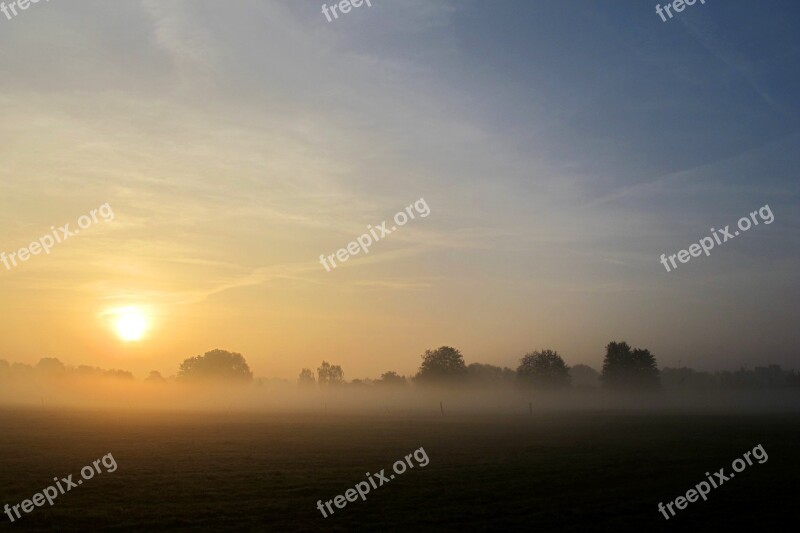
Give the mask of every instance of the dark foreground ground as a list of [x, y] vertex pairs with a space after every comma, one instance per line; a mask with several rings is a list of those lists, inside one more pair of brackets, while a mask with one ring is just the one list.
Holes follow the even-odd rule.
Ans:
[[[111, 451], [118, 464], [117, 472], [101, 474], [59, 497], [53, 507], [39, 507], [13, 524], [1, 514], [0, 530], [107, 530], [316, 531], [320, 530], [467, 531], [787, 531], [794, 522], [800, 462], [800, 415], [686, 416], [682, 415], [564, 414], [545, 416], [408, 417], [140, 414], [0, 410], [0, 504], [18, 504], [52, 483], [53, 476], [79, 478], [80, 468]], [[382, 468], [390, 470], [393, 462], [423, 446], [431, 463], [409, 471], [325, 519], [315, 507], [317, 500], [331, 499]], [[667, 522], [657, 510], [658, 501], [671, 501], [722, 467], [731, 472], [731, 462], [760, 443], [767, 452], [768, 462], [753, 465]]]

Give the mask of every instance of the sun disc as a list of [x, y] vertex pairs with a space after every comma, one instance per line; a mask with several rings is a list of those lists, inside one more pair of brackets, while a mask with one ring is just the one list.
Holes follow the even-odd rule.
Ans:
[[147, 327], [147, 321], [141, 312], [137, 309], [127, 309], [119, 315], [115, 323], [115, 327], [117, 334], [125, 342], [140, 340], [142, 338]]

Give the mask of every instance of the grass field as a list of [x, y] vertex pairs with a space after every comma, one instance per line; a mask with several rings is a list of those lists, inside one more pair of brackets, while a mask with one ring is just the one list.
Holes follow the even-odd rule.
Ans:
[[[435, 531], [658, 531], [787, 530], [798, 493], [795, 476], [800, 465], [800, 415], [689, 416], [617, 413], [463, 417], [262, 415], [132, 414], [17, 409], [0, 411], [0, 504], [17, 504], [51, 484], [54, 476], [64, 477], [110, 452], [119, 466], [115, 472], [101, 474], [58, 498], [54, 506], [37, 508], [12, 524], [4, 514], [3, 530], [79, 530], [350, 531], [354, 530]], [[431, 462], [409, 471], [325, 519], [316, 508], [317, 500], [329, 500], [365, 479], [365, 473], [378, 471], [422, 446]], [[670, 501], [705, 479], [704, 472], [731, 471], [731, 462], [760, 443], [770, 458], [763, 464], [756, 463], [667, 522], [657, 510], [658, 501]]]

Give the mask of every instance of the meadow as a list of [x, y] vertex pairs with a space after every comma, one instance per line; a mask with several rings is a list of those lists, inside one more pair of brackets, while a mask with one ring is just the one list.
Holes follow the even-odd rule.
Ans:
[[[786, 529], [797, 493], [795, 476], [800, 464], [800, 414], [701, 414], [637, 413], [628, 411], [459, 415], [299, 413], [166, 413], [114, 410], [36, 409], [28, 407], [0, 409], [0, 457], [4, 458], [0, 481], [0, 504], [16, 504], [51, 484], [54, 476], [65, 476], [111, 452], [120, 467], [113, 473], [102, 473], [58, 498], [54, 506], [39, 507], [12, 524], [3, 514], [2, 530], [51, 531], [105, 530], [284, 531], [453, 531], [629, 531]], [[431, 460], [427, 467], [410, 470], [325, 519], [315, 507], [317, 500], [329, 500], [364, 479], [366, 472], [376, 472], [422, 446]], [[704, 473], [730, 468], [731, 462], [760, 443], [770, 459], [753, 465], [668, 521], [657, 511], [657, 503], [672, 500], [705, 479]]]

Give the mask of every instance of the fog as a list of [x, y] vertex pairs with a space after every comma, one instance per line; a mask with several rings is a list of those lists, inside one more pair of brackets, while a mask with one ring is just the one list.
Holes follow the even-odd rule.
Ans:
[[472, 385], [432, 386], [409, 385], [399, 386], [346, 384], [335, 386], [297, 385], [278, 380], [231, 384], [211, 383], [188, 383], [172, 380], [149, 382], [111, 375], [75, 375], [45, 376], [33, 372], [25, 376], [0, 376], [0, 405], [24, 407], [39, 406], [47, 409], [70, 408], [101, 410], [134, 410], [222, 412], [316, 413], [320, 415], [365, 414], [419, 415], [423, 416], [526, 415], [566, 411], [615, 411], [621, 413], [643, 411], [671, 411], [685, 413], [764, 412], [800, 411], [800, 396], [795, 388], [768, 390], [686, 390], [664, 389], [647, 392], [608, 391], [598, 387], [575, 387], [557, 391], [531, 390], [509, 385], [481, 386]]

